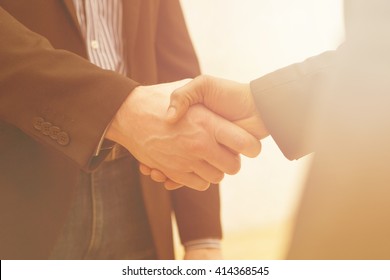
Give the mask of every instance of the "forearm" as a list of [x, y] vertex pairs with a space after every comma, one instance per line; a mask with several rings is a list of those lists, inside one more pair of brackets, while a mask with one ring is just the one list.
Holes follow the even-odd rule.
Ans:
[[[136, 83], [112, 72], [99, 69], [80, 57], [69, 52], [54, 49], [46, 39], [26, 28], [6, 12], [0, 8], [0, 37], [5, 39], [0, 46], [0, 108], [0, 117], [5, 121], [17, 127], [25, 133], [44, 145], [54, 149], [68, 157], [81, 167], [87, 169], [104, 131], [127, 96], [136, 85]], [[35, 121], [44, 122], [48, 129], [53, 127], [67, 135], [66, 141], [57, 141], [55, 134], [48, 135]]]
[[261, 117], [267, 129], [285, 156], [290, 160], [297, 159], [309, 153], [313, 152], [314, 147], [307, 138], [307, 130], [308, 120], [312, 120], [311, 109], [319, 91], [322, 82], [332, 70], [337, 51], [331, 51], [308, 59], [306, 61], [283, 68], [251, 82], [251, 90]]

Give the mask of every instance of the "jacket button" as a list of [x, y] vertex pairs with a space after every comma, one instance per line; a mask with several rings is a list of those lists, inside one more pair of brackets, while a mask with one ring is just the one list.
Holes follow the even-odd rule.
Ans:
[[47, 136], [49, 135], [49, 130], [52, 125], [50, 122], [44, 122], [43, 121], [41, 130], [42, 134], [43, 134]]
[[39, 117], [35, 117], [33, 120], [33, 127], [37, 130], [41, 130], [42, 128], [42, 124], [45, 122], [43, 118]]
[[61, 133], [61, 129], [59, 127], [55, 126], [51, 126], [49, 129], [49, 134], [50, 138], [54, 139], [52, 140], [56, 140], [58, 139], [58, 135], [60, 131]]
[[57, 143], [63, 146], [65, 146], [69, 144], [70, 140], [70, 139], [69, 135], [65, 132], [62, 131], [57, 134]]

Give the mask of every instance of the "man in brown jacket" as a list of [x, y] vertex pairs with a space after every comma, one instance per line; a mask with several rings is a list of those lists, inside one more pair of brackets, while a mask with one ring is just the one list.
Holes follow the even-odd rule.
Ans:
[[[196, 108], [189, 119], [177, 126], [166, 125], [161, 117], [166, 109], [170, 92], [181, 83], [152, 86], [147, 85], [173, 81], [198, 75], [199, 67], [185, 25], [178, 0], [150, 1], [133, 0], [114, 2], [122, 6], [117, 12], [123, 16], [120, 44], [126, 70], [122, 75], [96, 67], [84, 58], [92, 59], [91, 53], [109, 41], [89, 41], [82, 24], [96, 10], [88, 10], [89, 1], [56, 0], [22, 1], [0, 0], [0, 137], [0, 259], [92, 258], [109, 259], [133, 258], [137, 259], [150, 258], [173, 259], [171, 211], [175, 213], [182, 242], [195, 249], [187, 252], [187, 257], [220, 257], [218, 241], [221, 237], [218, 187], [214, 186], [203, 193], [182, 189], [169, 192], [146, 178], [139, 177], [137, 159], [170, 172], [177, 182], [207, 188], [210, 182], [218, 183], [225, 173], [236, 173], [239, 167], [239, 156], [223, 143], [226, 133], [249, 135], [242, 130], [202, 107]], [[85, 11], [77, 10], [77, 3], [84, 7]], [[113, 140], [122, 146], [116, 145], [107, 140]]]

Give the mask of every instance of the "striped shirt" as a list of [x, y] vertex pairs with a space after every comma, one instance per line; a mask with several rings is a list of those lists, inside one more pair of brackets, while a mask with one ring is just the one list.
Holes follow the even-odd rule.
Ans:
[[[81, 33], [85, 41], [89, 61], [103, 69], [115, 71], [123, 75], [127, 75], [127, 71], [123, 41], [122, 26], [122, 0], [73, 0], [74, 5]], [[105, 160], [112, 160], [117, 158], [126, 153], [124, 149], [117, 145], [115, 145], [110, 153]], [[104, 137], [102, 137], [95, 152], [96, 157], [100, 152], [103, 147]], [[104, 135], [107, 134], [105, 130]]]
[[122, 0], [73, 0], [81, 32], [86, 42], [87, 52], [89, 60], [94, 64], [104, 69], [115, 71], [124, 75], [126, 74], [126, 62], [124, 54], [122, 27]]

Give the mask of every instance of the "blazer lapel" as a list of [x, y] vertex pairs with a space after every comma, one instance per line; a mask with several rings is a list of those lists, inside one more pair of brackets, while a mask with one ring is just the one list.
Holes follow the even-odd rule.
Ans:
[[84, 40], [84, 39], [81, 32], [80, 25], [78, 21], [77, 15], [75, 7], [73, 3], [73, 0], [63, 0], [64, 3], [66, 7], [69, 14], [70, 15], [73, 22], [73, 23], [79, 32], [80, 37]]
[[[137, 36], [137, 32], [139, 20], [141, 5], [141, 0], [123, 0], [123, 26], [124, 40], [126, 51], [128, 55], [127, 59], [129, 59], [129, 54], [132, 54], [135, 44]], [[131, 63], [132, 62], [128, 61], [129, 74], [131, 70]]]

